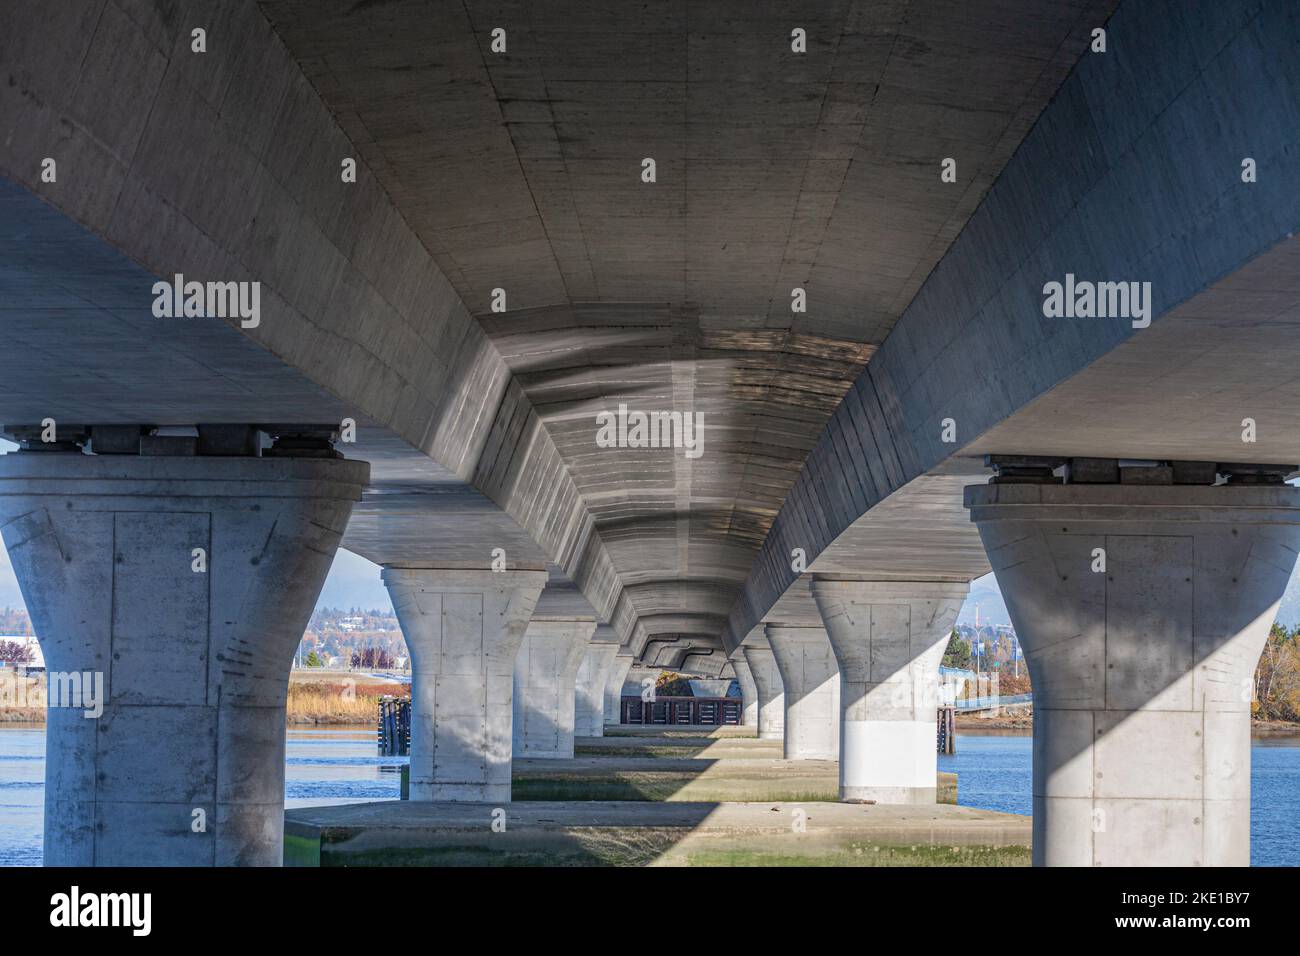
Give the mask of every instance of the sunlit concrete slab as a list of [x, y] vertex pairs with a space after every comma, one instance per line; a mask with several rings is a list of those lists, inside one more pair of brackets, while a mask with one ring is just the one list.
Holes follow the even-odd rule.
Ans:
[[[737, 758], [698, 755], [675, 757], [666, 751], [651, 751], [642, 756], [624, 755], [585, 756], [566, 760], [515, 759], [512, 796], [516, 800], [648, 800], [721, 802], [762, 800], [781, 801], [838, 801], [838, 763], [830, 760], [790, 760], [750, 754]], [[956, 803], [958, 783], [954, 773], [933, 773], [928, 788], [941, 803]]]
[[[680, 865], [844, 862], [850, 865], [871, 865], [876, 854], [892, 855], [888, 848], [908, 848], [899, 858], [910, 863], [939, 858], [946, 863], [969, 861], [1027, 862], [1030, 828], [1026, 817], [954, 806], [921, 807], [779, 803], [640, 803], [632, 802], [477, 804], [446, 804], [391, 801], [347, 806], [296, 809], [285, 812], [285, 864], [309, 866], [384, 865]], [[1007, 848], [1007, 854], [980, 854], [990, 848]]]

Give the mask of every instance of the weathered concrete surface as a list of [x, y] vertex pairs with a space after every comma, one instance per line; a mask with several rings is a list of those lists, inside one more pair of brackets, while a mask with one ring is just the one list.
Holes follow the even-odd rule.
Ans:
[[608, 676], [604, 694], [604, 720], [606, 725], [618, 725], [620, 721], [621, 701], [624, 686], [634, 661], [633, 655], [620, 652], [616, 658]]
[[513, 717], [513, 752], [517, 756], [564, 758], [573, 756], [577, 675], [596, 625], [594, 621], [568, 621], [540, 620], [535, 617], [527, 627], [517, 655], [514, 672]]
[[760, 707], [758, 690], [748, 663], [739, 652], [730, 659], [739, 684], [743, 701], [742, 717], [741, 722], [743, 726], [750, 726], [757, 727], [759, 723], [759, 711]]
[[816, 575], [811, 585], [840, 671], [840, 797], [846, 801], [867, 800], [885, 803], [927, 803], [935, 801], [933, 783], [936, 770], [936, 721], [939, 665], [969, 588], [965, 583], [844, 581]]
[[605, 689], [615, 665], [615, 659], [619, 649], [618, 643], [601, 642], [602, 628], [607, 636], [613, 636], [609, 628], [598, 627], [592, 641], [586, 650], [575, 681], [575, 735], [583, 737], [599, 737], [603, 734], [605, 719]]
[[575, 754], [579, 756], [609, 755], [626, 756], [651, 755], [685, 757], [704, 757], [710, 759], [733, 757], [756, 757], [781, 760], [783, 744], [781, 740], [758, 739], [752, 736], [706, 736], [707, 727], [696, 733], [667, 733], [660, 727], [660, 733], [648, 733], [592, 738], [577, 738], [575, 742]]
[[[0, 456], [0, 529], [51, 676], [53, 701], [57, 672], [82, 679], [77, 706], [48, 707], [43, 860], [47, 866], [279, 865], [281, 856], [285, 759], [285, 702], [290, 664], [368, 472], [365, 462], [260, 458], [92, 456], [71, 452], [19, 453]], [[195, 549], [201, 549], [206, 570], [197, 571]]]
[[613, 738], [638, 737], [647, 736], [685, 739], [700, 738], [716, 739], [733, 738], [755, 738], [754, 729], [736, 725], [640, 725], [620, 724], [606, 726], [605, 736]]
[[[1066, 452], [1071, 455], [1300, 462], [1300, 405], [1289, 384], [1297, 358], [1295, 283], [1300, 267], [1300, 202], [1294, 163], [1300, 119], [1300, 66], [1293, 52], [1300, 37], [1300, 13], [1294, 5], [1231, 1], [1210, 5], [1125, 2], [1107, 22], [1108, 51], [1081, 58], [939, 265], [935, 268], [827, 424], [790, 489], [730, 617], [726, 645], [738, 645], [792, 584], [791, 549], [804, 548], [811, 562], [857, 523], [870, 543], [875, 507], [958, 454]], [[1092, 281], [1150, 281], [1152, 327], [1136, 330], [1129, 318], [1049, 319], [1043, 316], [1043, 285], [1071, 273]], [[967, 564], [923, 539], [914, 553], [905, 534], [891, 529], [911, 573], [953, 571]], [[894, 570], [878, 549], [850, 571], [873, 576]], [[1255, 444], [1241, 443], [1241, 419], [1256, 414], [1269, 424]], [[1240, 178], [1245, 157], [1274, 172], [1248, 184]], [[944, 442], [944, 419], [955, 423], [955, 442]]]
[[[565, 759], [516, 759], [513, 771], [513, 800], [643, 800], [720, 802], [749, 801], [834, 801], [839, 799], [839, 779], [836, 761], [790, 760], [742, 751], [739, 757], [722, 756], [727, 750], [710, 748], [695, 755], [672, 756], [674, 747], [644, 747], [640, 756], [608, 753]], [[927, 784], [931, 802], [956, 803], [958, 782], [955, 774], [932, 774]]]
[[[1024, 817], [953, 806], [910, 807], [831, 804], [594, 802], [588, 803], [518, 803], [505, 808], [484, 804], [390, 802], [290, 810], [285, 815], [285, 862], [290, 865], [672, 865], [692, 862], [695, 854], [748, 852], [747, 863], [786, 862], [791, 856], [810, 862], [862, 852], [867, 865], [873, 847], [1026, 847], [1030, 837], [1030, 822]], [[494, 832], [492, 824], [503, 808], [505, 828]]]
[[784, 757], [789, 760], [838, 760], [840, 753], [840, 676], [835, 656], [825, 629], [821, 627], [793, 627], [769, 624], [765, 626], [765, 633], [777, 665], [784, 690]]
[[1028, 663], [1034, 689], [1034, 863], [1045, 865], [1247, 866], [1250, 858], [1250, 707], [1254, 669], [1300, 550], [1300, 493], [1291, 487], [1080, 485], [1002, 485], [972, 486], [966, 499], [986, 546]]
[[503, 572], [385, 567], [382, 573], [412, 658], [411, 800], [510, 800], [513, 678], [518, 651], [540, 595], [548, 580], [545, 571]]
[[785, 740], [785, 704], [784, 689], [777, 663], [767, 639], [762, 637], [763, 646], [745, 646], [740, 648], [754, 681], [758, 699], [758, 737], [769, 740]]
[[[479, 5], [209, 0], [154, 6], [110, 0], [62, 4], [17, 0], [0, 10], [0, 172], [138, 264], [85, 282], [29, 327], [19, 312], [3, 345], [15, 358], [0, 420], [85, 419], [167, 422], [250, 420], [243, 409], [259, 400], [234, 388], [184, 394], [183, 379], [144, 355], [155, 350], [144, 274], [262, 281], [264, 321], [235, 335], [259, 349], [263, 402], [318, 422], [353, 415], [377, 426], [377, 441], [414, 453], [396, 471], [418, 476], [414, 485], [381, 475], [393, 497], [375, 496], [354, 547], [378, 562], [441, 564], [497, 546], [538, 552], [572, 578], [631, 648], [666, 666], [714, 670], [723, 620], [819, 428], [948, 247], [1114, 3], [1071, 0], [1047, 12], [1025, 0], [1002, 0], [993, 11], [957, 5], [884, 6], [852, 0], [773, 6], [673, 2], [646, 14], [573, 0], [520, 14]], [[705, 411], [710, 438], [703, 466], [669, 449], [596, 449], [591, 415], [624, 399], [641, 408]], [[52, 284], [29, 267], [38, 258], [62, 279], [77, 271], [66, 246], [29, 249], [5, 279], [8, 302], [49, 301]], [[506, 519], [444, 524], [426, 489], [464, 505], [498, 507]], [[203, 363], [205, 338], [185, 331], [170, 342], [174, 361]], [[56, 326], [70, 344], [55, 375], [37, 361]], [[245, 382], [233, 345], [204, 376]], [[508, 20], [510, 53], [485, 51], [487, 23]], [[788, 41], [792, 18], [809, 30], [809, 53], [793, 54]], [[191, 53], [188, 24], [207, 23], [208, 52]], [[658, 163], [658, 182], [642, 184], [638, 165], [648, 151]], [[959, 158], [958, 182], [938, 182], [943, 157]], [[58, 182], [40, 182], [43, 158], [60, 161]], [[508, 292], [507, 313], [488, 311], [493, 288]], [[357, 158], [357, 182], [341, 182], [341, 159]], [[13, 219], [12, 243], [32, 233], [27, 215]], [[94, 398], [67, 387], [61, 375], [92, 383]], [[792, 289], [808, 291], [808, 310], [792, 311]], [[106, 321], [121, 335], [93, 337]], [[463, 130], [455, 144], [434, 131]]]

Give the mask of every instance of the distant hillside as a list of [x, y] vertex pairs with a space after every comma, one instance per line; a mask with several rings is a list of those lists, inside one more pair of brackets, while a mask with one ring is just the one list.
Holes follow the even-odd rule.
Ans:
[[970, 593], [958, 618], [958, 624], [974, 626], [977, 604], [979, 609], [979, 624], [984, 625], [1010, 625], [1009, 616], [993, 575], [989, 574], [972, 582]]

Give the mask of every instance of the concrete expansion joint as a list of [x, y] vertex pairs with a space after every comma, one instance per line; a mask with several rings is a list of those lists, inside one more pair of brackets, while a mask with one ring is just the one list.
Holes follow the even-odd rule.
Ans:
[[[49, 453], [54, 452], [155, 457], [204, 457], [342, 459], [343, 455], [333, 447], [343, 434], [343, 424], [306, 424], [302, 423], [202, 424], [162, 427], [150, 424], [105, 424], [99, 425], [57, 424], [52, 418], [39, 425], [14, 425], [4, 427], [3, 434], [19, 444], [21, 452]], [[354, 431], [355, 422], [347, 426]]]
[[995, 472], [989, 484], [1061, 484], [1166, 486], [1193, 485], [1211, 486], [1215, 484], [1281, 486], [1300, 470], [1300, 465], [1288, 464], [1193, 461], [1162, 459], [1132, 459], [990, 454], [985, 456], [985, 465]]
[[17, 453], [0, 458], [0, 475], [5, 496], [63, 496], [69, 510], [97, 509], [100, 501], [113, 498], [170, 500], [199, 499], [329, 499], [359, 501], [370, 474], [369, 463], [352, 459], [308, 459], [209, 457], [161, 457], [112, 455]]

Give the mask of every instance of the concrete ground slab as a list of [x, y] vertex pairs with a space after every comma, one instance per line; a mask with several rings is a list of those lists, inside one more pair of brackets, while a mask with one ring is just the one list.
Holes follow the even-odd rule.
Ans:
[[892, 863], [1027, 863], [1032, 828], [1027, 817], [956, 806], [904, 806], [759, 802], [725, 803], [586, 802], [486, 803], [387, 802], [286, 810], [285, 865], [318, 866], [377, 865], [765, 865], [876, 865]]
[[782, 742], [778, 740], [761, 740], [753, 737], [745, 738], [674, 735], [639, 735], [631, 737], [575, 738], [575, 756], [630, 756], [697, 757], [708, 759], [733, 758], [758, 758], [781, 759]]
[[[514, 760], [512, 798], [517, 801], [558, 800], [578, 801], [643, 800], [679, 802], [838, 801], [838, 765], [836, 761], [786, 760], [777, 758], [705, 759], [697, 757], [631, 756], [596, 756], [570, 759], [520, 759]], [[957, 800], [957, 775], [942, 772], [935, 777], [939, 803], [955, 804]]]
[[706, 737], [714, 739], [731, 738], [757, 738], [757, 728], [740, 725], [620, 725], [606, 725], [604, 733], [605, 737], [641, 737], [645, 736], [686, 737]]

